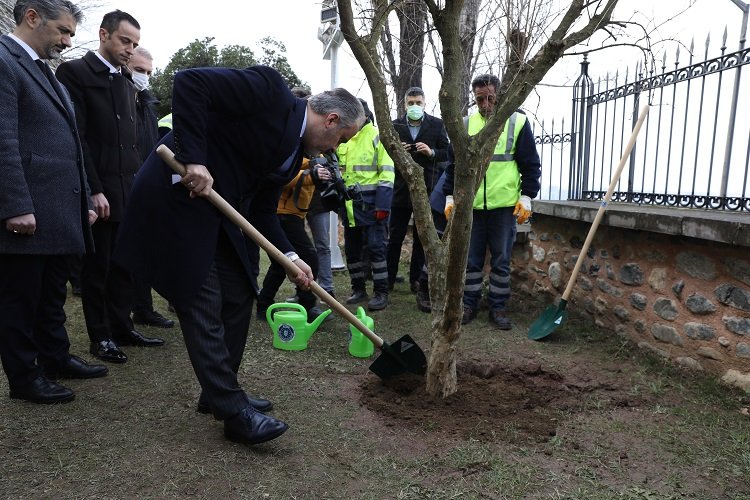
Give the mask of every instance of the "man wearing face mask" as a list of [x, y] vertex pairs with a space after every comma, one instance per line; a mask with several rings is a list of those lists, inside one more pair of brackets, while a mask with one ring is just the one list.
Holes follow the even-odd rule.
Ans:
[[117, 235], [135, 175], [141, 165], [137, 142], [136, 107], [135, 91], [127, 65], [140, 39], [140, 26], [136, 19], [125, 11], [115, 10], [104, 15], [99, 30], [99, 49], [87, 52], [82, 58], [61, 64], [56, 73], [71, 95], [83, 151], [84, 160], [93, 205], [98, 217], [92, 228], [96, 252], [84, 255], [81, 273], [82, 305], [89, 337], [91, 354], [104, 361], [123, 364], [128, 358], [119, 346], [159, 346], [165, 344], [162, 339], [146, 337], [136, 330], [130, 317], [133, 297], [133, 284], [131, 276], [111, 260]]
[[[404, 147], [410, 152], [414, 161], [422, 167], [427, 192], [431, 193], [444, 169], [449, 142], [442, 119], [424, 113], [425, 99], [423, 90], [418, 87], [412, 87], [407, 90], [404, 99], [405, 114], [392, 122]], [[401, 249], [412, 213], [412, 205], [407, 184], [400, 172], [396, 169], [390, 224], [389, 243], [387, 253], [388, 276], [390, 288], [394, 286], [398, 270]], [[420, 275], [425, 261], [424, 252], [415, 228], [414, 231], [409, 277], [412, 292], [417, 293], [420, 286]], [[420, 309], [429, 311], [429, 299], [427, 295], [427, 283], [424, 279], [423, 289], [418, 296], [418, 306], [422, 302]]]
[[[137, 46], [134, 50], [127, 67], [131, 72], [133, 84], [137, 91], [136, 98], [137, 139], [141, 162], [142, 164], [152, 151], [159, 139], [158, 125], [158, 119], [155, 108], [159, 102], [149, 91], [149, 80], [153, 70], [153, 57], [150, 52], [141, 46]], [[134, 284], [133, 323], [162, 328], [170, 328], [174, 327], [174, 321], [165, 317], [154, 309], [150, 284], [135, 280]]]

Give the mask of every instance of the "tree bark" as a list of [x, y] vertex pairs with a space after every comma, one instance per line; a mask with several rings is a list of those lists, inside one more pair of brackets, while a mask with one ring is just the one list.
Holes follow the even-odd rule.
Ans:
[[[472, 0], [467, 0], [471, 7], [465, 7], [463, 0], [444, 0], [440, 6], [436, 0], [423, 0], [442, 43], [443, 77], [439, 94], [441, 113], [453, 147], [456, 167], [454, 193], [456, 205], [442, 239], [438, 238], [433, 223], [421, 169], [402, 148], [394, 129], [391, 125], [383, 72], [375, 45], [381, 38], [384, 20], [391, 5], [374, 8], [372, 33], [356, 33], [351, 0], [338, 0], [342, 32], [367, 77], [373, 95], [375, 112], [380, 128], [381, 140], [408, 184], [413, 204], [415, 223], [425, 250], [430, 280], [433, 322], [426, 383], [428, 393], [445, 397], [456, 392], [456, 343], [459, 339], [465, 271], [472, 218], [472, 202], [479, 182], [484, 176], [499, 136], [507, 119], [523, 102], [548, 71], [562, 56], [565, 50], [587, 39], [597, 30], [605, 28], [610, 22], [612, 11], [618, 0], [595, 2], [588, 0], [573, 0], [561, 17], [560, 22], [530, 60], [525, 56], [529, 41], [527, 34], [509, 20], [506, 40], [512, 39], [510, 63], [503, 74], [495, 108], [486, 125], [478, 134], [470, 137], [463, 124], [466, 98], [467, 79], [472, 76], [467, 69], [467, 39], [470, 20], [465, 20], [462, 28], [460, 24], [463, 14], [476, 7]], [[572, 31], [573, 26], [580, 27], [579, 31]]]

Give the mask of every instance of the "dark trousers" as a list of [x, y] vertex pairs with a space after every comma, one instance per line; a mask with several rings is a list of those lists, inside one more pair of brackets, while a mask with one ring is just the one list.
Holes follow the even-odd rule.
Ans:
[[513, 214], [514, 206], [488, 210], [474, 210], [466, 272], [466, 277], [463, 302], [465, 308], [479, 309], [481, 298], [483, 278], [483, 270], [487, 246], [490, 250], [491, 264], [488, 298], [488, 303], [490, 310], [504, 311], [511, 294], [510, 280], [512, 275], [510, 267], [512, 250], [516, 234], [516, 220]]
[[[392, 207], [389, 223], [390, 227], [389, 240], [387, 254], [388, 276], [389, 284], [394, 285], [398, 271], [399, 262], [401, 257], [401, 250], [409, 225], [412, 213], [412, 208]], [[418, 281], [425, 260], [424, 251], [415, 226], [412, 230], [412, 237], [413, 243], [410, 261], [409, 278], [410, 283]]]
[[23, 387], [41, 375], [44, 367], [55, 368], [69, 358], [69, 339], [64, 325], [66, 318], [63, 308], [67, 292], [66, 286], [69, 275], [69, 256], [21, 255], [0, 255], [0, 359], [11, 387]]
[[216, 418], [223, 420], [234, 416], [250, 404], [247, 396], [239, 384], [237, 376], [246, 344], [253, 302], [254, 292], [245, 270], [227, 237], [221, 231], [217, 248], [217, 253], [208, 275], [196, 296], [188, 303], [176, 303], [175, 308], [191, 363], [202, 390], [200, 402], [210, 405]]
[[345, 249], [348, 270], [353, 290], [364, 290], [367, 271], [363, 262], [362, 253], [365, 237], [371, 265], [374, 288], [375, 292], [388, 293], [388, 273], [386, 259], [386, 221], [378, 221], [366, 226], [344, 227]]
[[113, 262], [111, 258], [119, 225], [117, 222], [97, 221], [92, 227], [96, 252], [84, 255], [81, 276], [82, 305], [89, 337], [94, 342], [115, 338], [126, 334], [134, 328], [130, 315], [133, 298], [133, 283], [131, 275], [123, 268]]
[[[442, 238], [444, 232], [447, 225], [447, 220], [443, 214], [433, 210], [431, 211], [434, 225], [438, 236]], [[425, 259], [419, 277], [420, 288], [424, 293], [428, 293], [428, 270]]]
[[[317, 253], [305, 230], [304, 219], [294, 215], [282, 214], [278, 215], [282, 228], [295, 251], [311, 268], [314, 276], [317, 277], [318, 271], [318, 262]], [[259, 309], [266, 309], [275, 302], [275, 296], [287, 275], [283, 267], [271, 258], [271, 264], [264, 278], [263, 285], [258, 297]], [[297, 293], [300, 305], [308, 309], [315, 306], [317, 302], [316, 296], [312, 292], [297, 288]]]
[[134, 279], [133, 284], [133, 312], [142, 313], [148, 313], [153, 311], [153, 303], [152, 290], [150, 284], [138, 279]]

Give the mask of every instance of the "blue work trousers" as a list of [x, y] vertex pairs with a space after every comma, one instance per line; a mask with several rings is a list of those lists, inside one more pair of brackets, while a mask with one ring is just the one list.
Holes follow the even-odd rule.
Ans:
[[490, 310], [505, 310], [507, 302], [510, 297], [510, 266], [512, 247], [515, 240], [516, 230], [516, 221], [513, 214], [514, 206], [488, 210], [474, 210], [470, 241], [463, 303], [465, 308], [479, 309], [482, 291], [483, 273], [486, 251], [489, 246], [491, 258], [491, 266], [489, 284], [488, 303]]

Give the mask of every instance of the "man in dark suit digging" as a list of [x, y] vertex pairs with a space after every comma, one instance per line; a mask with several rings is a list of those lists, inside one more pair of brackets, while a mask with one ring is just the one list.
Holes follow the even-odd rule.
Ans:
[[162, 141], [175, 151], [176, 159], [186, 165], [187, 172], [181, 179], [155, 154], [150, 155], [136, 177], [116, 249], [115, 259], [151, 284], [158, 293], [174, 304], [189, 356], [202, 390], [197, 410], [224, 421], [224, 434], [230, 440], [254, 444], [274, 439], [287, 430], [287, 424], [263, 413], [273, 408], [270, 401], [247, 395], [236, 378], [245, 347], [253, 301], [257, 293], [258, 250], [230, 220], [204, 199], [213, 188], [300, 268], [296, 276], [289, 276], [295, 284], [307, 289], [313, 276], [309, 266], [295, 254], [275, 215], [281, 188], [296, 176], [304, 154], [314, 155], [332, 148], [354, 136], [365, 119], [359, 100], [343, 89], [323, 92], [306, 100], [294, 97], [278, 72], [268, 67], [258, 66], [244, 69], [216, 68], [197, 68], [180, 71], [175, 76], [173, 90], [173, 130]]

